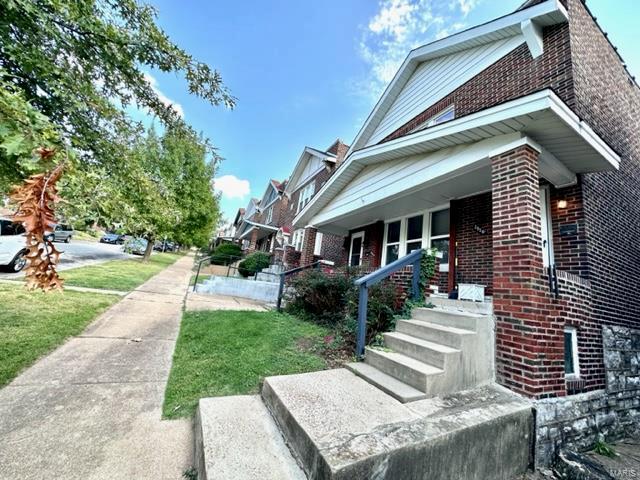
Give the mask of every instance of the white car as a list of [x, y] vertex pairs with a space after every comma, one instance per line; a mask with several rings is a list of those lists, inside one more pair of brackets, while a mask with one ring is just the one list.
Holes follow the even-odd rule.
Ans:
[[27, 261], [25, 255], [27, 251], [25, 245], [25, 232], [22, 225], [14, 223], [10, 220], [5, 218], [0, 218], [0, 267], [4, 267], [14, 272], [20, 272], [26, 265]]

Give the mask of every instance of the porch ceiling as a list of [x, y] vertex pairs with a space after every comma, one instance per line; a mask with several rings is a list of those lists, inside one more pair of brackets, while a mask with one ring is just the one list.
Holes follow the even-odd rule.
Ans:
[[[516, 139], [526, 137], [541, 151], [540, 175], [557, 186], [564, 186], [575, 182], [575, 174], [617, 169], [619, 164], [619, 156], [582, 121], [549, 89], [387, 142], [356, 151], [294, 220], [295, 227], [313, 225], [324, 231], [339, 233], [372, 220], [405, 214], [445, 203], [449, 200], [490, 189], [489, 157], [500, 147], [508, 146]], [[366, 184], [367, 175], [374, 176], [370, 169], [388, 170], [386, 186], [378, 180], [371, 185]], [[410, 209], [403, 211], [403, 204]]]

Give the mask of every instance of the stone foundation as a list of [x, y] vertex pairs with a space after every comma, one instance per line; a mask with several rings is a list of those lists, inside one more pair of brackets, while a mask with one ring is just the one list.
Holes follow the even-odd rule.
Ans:
[[536, 418], [536, 431], [535, 460], [536, 468], [548, 467], [552, 463], [560, 448], [568, 447], [581, 451], [591, 449], [600, 437], [607, 441], [614, 441], [624, 437], [640, 435], [640, 330], [614, 326], [603, 326], [603, 340], [604, 358], [607, 381], [606, 389], [570, 396], [539, 400], [535, 402]]

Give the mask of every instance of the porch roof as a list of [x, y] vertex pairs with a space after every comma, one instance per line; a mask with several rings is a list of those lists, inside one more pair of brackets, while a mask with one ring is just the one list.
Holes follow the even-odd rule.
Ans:
[[240, 228], [242, 228], [241, 232], [238, 236], [239, 239], [245, 239], [255, 230], [259, 231], [258, 239], [262, 238], [266, 236], [271, 233], [278, 231], [278, 227], [262, 224], [248, 220], [244, 220], [245, 226]]
[[[440, 204], [452, 199], [490, 189], [490, 171], [461, 178], [469, 172], [488, 167], [490, 157], [525, 137], [540, 153], [540, 174], [556, 186], [564, 186], [576, 182], [575, 174], [618, 169], [620, 157], [551, 90], [547, 89], [394, 140], [355, 151], [294, 220], [294, 227], [311, 225], [333, 233], [344, 233], [354, 222], [339, 222], [340, 218], [353, 215], [384, 203], [394, 202], [422, 190], [423, 205], [440, 200]], [[457, 184], [443, 190], [443, 181], [458, 177]], [[380, 175], [386, 166], [386, 174]], [[467, 179], [464, 185], [458, 182]]]

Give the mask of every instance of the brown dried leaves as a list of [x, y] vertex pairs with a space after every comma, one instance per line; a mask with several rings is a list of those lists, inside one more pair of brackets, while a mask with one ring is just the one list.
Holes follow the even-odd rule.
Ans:
[[[50, 172], [34, 175], [25, 180], [23, 184], [12, 191], [11, 198], [18, 206], [17, 211], [12, 220], [23, 224], [26, 231], [27, 255], [28, 265], [25, 271], [27, 288], [31, 290], [39, 289], [46, 291], [62, 289], [64, 281], [59, 278], [56, 269], [60, 254], [51, 241], [45, 238], [45, 231], [52, 228], [56, 221], [54, 210], [54, 205], [58, 200], [56, 184], [63, 172], [63, 163]], [[49, 151], [39, 152], [41, 156], [45, 156]]]

